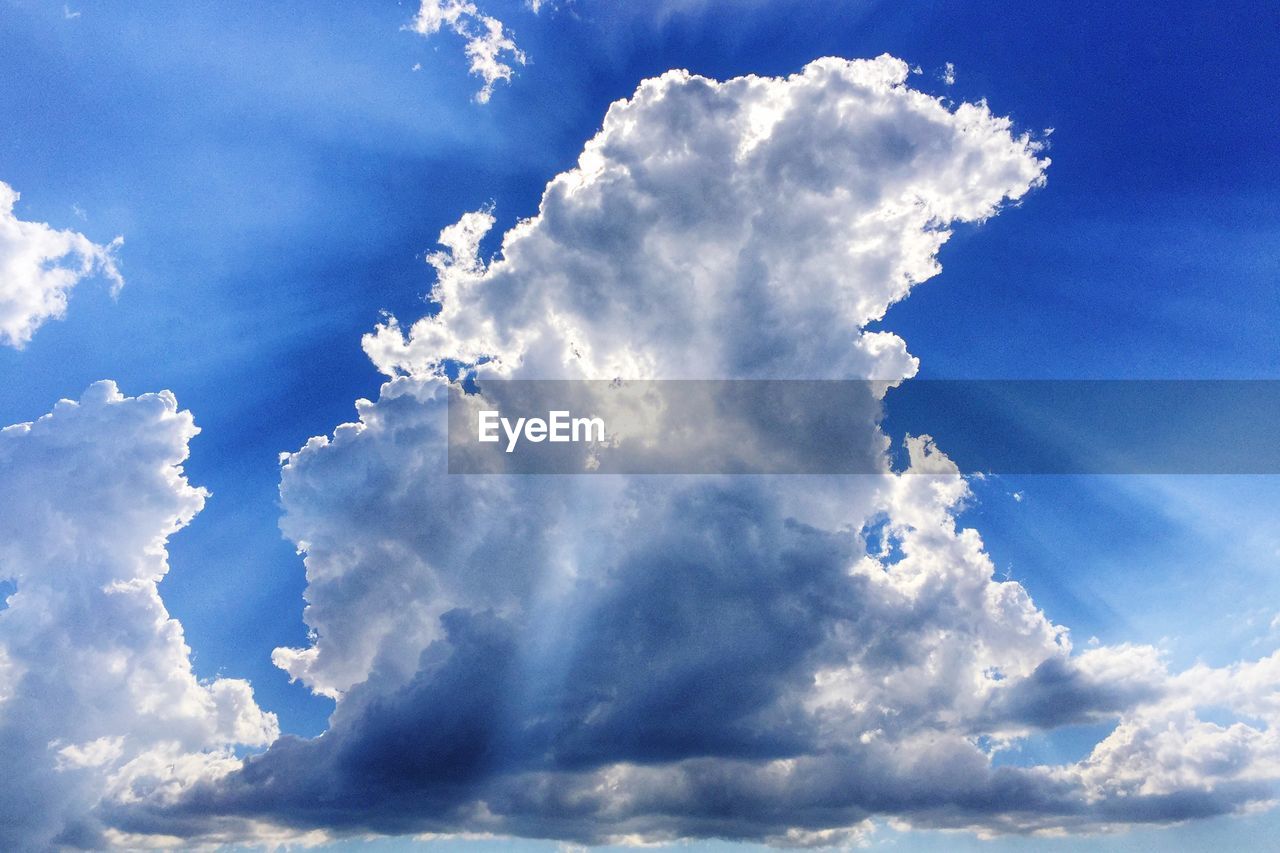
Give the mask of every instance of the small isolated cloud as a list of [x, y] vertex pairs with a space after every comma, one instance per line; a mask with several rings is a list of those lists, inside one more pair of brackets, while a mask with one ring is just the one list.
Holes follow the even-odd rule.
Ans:
[[80, 18], [82, 13], [79, 11], [73, 11], [67, 5], [63, 5], [63, 17], [67, 20], [71, 20]]
[[61, 318], [65, 312], [70, 291], [82, 280], [93, 275], [100, 275], [110, 281], [113, 294], [123, 286], [123, 279], [116, 265], [115, 253], [124, 240], [119, 236], [106, 245], [96, 244], [80, 233], [69, 230], [58, 230], [45, 223], [25, 221], [18, 218], [14, 210], [20, 194], [0, 180], [0, 342], [19, 349], [29, 342], [36, 330], [47, 320]]
[[471, 73], [483, 79], [483, 86], [474, 98], [480, 103], [487, 103], [497, 82], [510, 80], [514, 73], [513, 65], [524, 65], [527, 57], [517, 46], [512, 35], [502, 22], [495, 18], [480, 12], [475, 4], [466, 0], [421, 0], [420, 10], [407, 28], [424, 36], [431, 36], [446, 27], [463, 38]]
[[951, 85], [955, 83], [956, 78], [955, 73], [955, 67], [953, 63], [946, 62], [941, 77], [942, 82], [947, 85]]
[[104, 849], [114, 837], [99, 817], [100, 811], [148, 797], [171, 797], [197, 779], [222, 775], [239, 765], [231, 750], [235, 744], [263, 746], [277, 737], [276, 717], [258, 709], [246, 681], [224, 678], [201, 682], [194, 675], [181, 625], [168, 614], [156, 587], [168, 571], [166, 541], [201, 509], [207, 494], [186, 481], [181, 466], [197, 428], [168, 392], [124, 398], [111, 381], [92, 385], [77, 402], [63, 400], [37, 421], [0, 429], [0, 577], [16, 586], [0, 616], [0, 832], [2, 850]]

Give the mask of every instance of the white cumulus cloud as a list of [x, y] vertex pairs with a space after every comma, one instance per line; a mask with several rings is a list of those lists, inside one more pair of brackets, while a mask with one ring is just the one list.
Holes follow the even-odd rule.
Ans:
[[231, 751], [233, 744], [263, 746], [277, 736], [276, 717], [257, 708], [247, 682], [223, 677], [203, 683], [194, 676], [181, 625], [168, 615], [156, 586], [167, 572], [166, 541], [201, 509], [207, 493], [189, 484], [180, 469], [196, 427], [168, 392], [125, 398], [110, 381], [92, 385], [77, 402], [64, 400], [40, 420], [0, 430], [0, 576], [17, 586], [0, 615], [0, 764], [0, 848], [41, 849], [59, 845], [99, 848], [107, 843], [99, 810], [147, 798], [171, 798], [196, 779], [225, 773], [238, 764]]
[[[313, 690], [338, 699], [327, 733], [315, 740], [284, 736], [241, 765], [118, 805], [111, 815], [130, 832], [199, 841], [262, 833], [510, 834], [585, 843], [718, 837], [791, 845], [856, 843], [880, 820], [985, 833], [1092, 830], [1240, 812], [1275, 800], [1278, 658], [1172, 674], [1155, 648], [1123, 645], [1074, 650], [1068, 629], [1043, 614], [1020, 583], [998, 579], [979, 533], [956, 522], [971, 492], [955, 466], [927, 436], [908, 440], [908, 471], [891, 473], [874, 395], [848, 415], [885, 460], [880, 473], [866, 476], [452, 476], [446, 473], [446, 373], [459, 363], [476, 368], [481, 386], [496, 378], [871, 378], [909, 382], [917, 364], [898, 336], [866, 327], [940, 268], [936, 256], [957, 223], [983, 221], [1043, 183], [1047, 162], [1033, 141], [979, 103], [954, 107], [907, 87], [908, 66], [890, 57], [861, 61], [822, 58], [791, 77], [716, 80], [670, 71], [614, 105], [574, 168], [549, 182], [536, 215], [508, 230], [494, 259], [480, 253], [493, 213], [473, 211], [442, 232], [432, 296], [441, 309], [406, 326], [390, 318], [364, 339], [365, 351], [388, 377], [376, 401], [357, 401], [358, 419], [284, 457], [282, 529], [306, 556], [308, 646], [276, 650], [275, 663]], [[1085, 722], [1115, 727], [1079, 762], [1015, 767], [992, 759], [1028, 735]], [[117, 733], [102, 728], [64, 739], [52, 761], [87, 772], [117, 762]]]
[[61, 318], [65, 312], [70, 291], [82, 280], [93, 275], [101, 275], [109, 281], [114, 293], [123, 285], [123, 279], [116, 265], [115, 252], [124, 241], [119, 236], [106, 245], [96, 244], [80, 233], [69, 230], [58, 230], [45, 223], [20, 220], [14, 210], [20, 194], [0, 180], [0, 343], [19, 348], [29, 342], [36, 330], [47, 320]]
[[[910, 378], [916, 367], [901, 338], [864, 328], [938, 269], [937, 254], [955, 222], [982, 221], [1042, 183], [1046, 162], [1035, 143], [981, 105], [948, 106], [906, 86], [907, 65], [887, 56], [871, 61], [818, 60], [793, 77], [714, 81], [677, 71], [643, 83], [632, 98], [614, 104], [574, 169], [550, 181], [536, 215], [505, 234], [496, 260], [479, 255], [492, 212], [469, 213], [442, 233], [432, 297], [442, 308], [405, 329], [392, 317], [364, 341], [367, 353], [390, 378], [377, 402], [360, 401], [359, 420], [289, 456], [283, 475], [284, 530], [306, 553], [311, 647], [277, 651], [277, 664], [339, 704], [326, 739], [278, 746], [214, 788], [224, 809], [256, 808], [286, 822], [376, 830], [406, 824], [429, 830], [515, 832], [579, 841], [724, 836], [783, 842], [858, 838], [870, 816], [988, 832], [1084, 829], [1233, 812], [1273, 796], [1272, 725], [1257, 706], [1276, 683], [1262, 663], [1198, 675], [1241, 720], [1224, 727], [1200, 720], [1187, 676], [1171, 675], [1155, 649], [1119, 645], [1074, 654], [1067, 629], [1048, 620], [1018, 582], [997, 580], [978, 533], [955, 525], [969, 490], [952, 463], [925, 438], [911, 441], [909, 473], [862, 478], [473, 478], [444, 476], [443, 373], [448, 363], [474, 364], [484, 378]], [[1061, 766], [993, 767], [990, 756], [1034, 732], [1099, 720], [1118, 724], [1083, 762]], [[361, 806], [355, 820], [298, 797], [323, 779]], [[894, 546], [859, 550], [869, 523]], [[1121, 780], [1157, 770], [1164, 783], [1134, 788]], [[415, 792], [390, 805], [381, 790]], [[1174, 760], [1179, 742], [1194, 754]]]

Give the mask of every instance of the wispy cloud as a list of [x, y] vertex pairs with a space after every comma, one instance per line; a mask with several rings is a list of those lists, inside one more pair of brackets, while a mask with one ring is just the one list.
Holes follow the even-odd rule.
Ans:
[[80, 233], [69, 230], [58, 230], [45, 223], [20, 220], [15, 213], [15, 206], [21, 196], [11, 187], [0, 180], [0, 342], [15, 347], [23, 347], [43, 323], [64, 316], [70, 291], [82, 280], [99, 274], [110, 282], [113, 292], [123, 286], [124, 281], [117, 267], [115, 252], [123, 243], [121, 236], [104, 245], [95, 243]]
[[510, 81], [514, 73], [513, 65], [524, 65], [527, 57], [517, 46], [511, 33], [501, 21], [480, 11], [475, 4], [466, 0], [422, 0], [419, 10], [408, 28], [424, 36], [430, 36], [446, 28], [463, 38], [471, 73], [484, 81], [482, 87], [475, 97], [476, 101], [487, 104], [497, 81]]

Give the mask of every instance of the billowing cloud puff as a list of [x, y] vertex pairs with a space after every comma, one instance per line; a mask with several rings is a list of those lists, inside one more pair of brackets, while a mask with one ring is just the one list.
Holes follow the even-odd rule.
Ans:
[[[462, 476], [445, 474], [445, 395], [459, 363], [487, 382], [499, 378], [910, 378], [916, 363], [897, 336], [864, 328], [939, 268], [936, 256], [954, 223], [984, 220], [1041, 183], [1046, 165], [1034, 143], [980, 105], [947, 106], [906, 86], [907, 66], [887, 56], [871, 61], [818, 60], [793, 77], [713, 81], [676, 71], [642, 84], [632, 98], [614, 105], [575, 168], [549, 183], [537, 215], [509, 230], [492, 262], [479, 251], [493, 214], [471, 212], [441, 235], [434, 313], [404, 328], [391, 318], [365, 339], [365, 350], [389, 378], [376, 402], [358, 401], [359, 419], [285, 457], [282, 529], [306, 555], [309, 647], [276, 650], [275, 662], [315, 691], [338, 699], [327, 733], [311, 741], [286, 736], [233, 772], [192, 784], [175, 800], [139, 801], [111, 813], [118, 830], [202, 839], [269, 824], [284, 833], [492, 832], [589, 842], [717, 837], [795, 844], [832, 844], [863, 836], [878, 818], [988, 833], [1081, 830], [1227, 813], [1275, 798], [1276, 660], [1172, 675], [1152, 648], [1116, 645], [1074, 654], [1068, 632], [1039, 610], [1019, 583], [997, 580], [978, 533], [955, 523], [970, 492], [955, 466], [926, 436], [908, 441], [908, 471], [854, 476]], [[1097, 721], [1117, 726], [1078, 763], [1018, 767], [996, 759], [1030, 733]], [[849, 419], [875, 433], [878, 397]]]
[[110, 381], [92, 385], [77, 403], [66, 399], [40, 420], [0, 430], [0, 576], [16, 586], [0, 617], [0, 848], [43, 849], [56, 845], [100, 848], [119, 837], [105, 831], [96, 811], [106, 804], [167, 800], [196, 779], [224, 774], [239, 764], [230, 747], [267, 745], [278, 735], [275, 716], [258, 710], [246, 681], [224, 678], [202, 683], [194, 676], [180, 623], [170, 618], [156, 590], [167, 569], [165, 542], [201, 509], [207, 493], [188, 484], [180, 467], [196, 427], [168, 392], [125, 398]]
[[81, 234], [68, 230], [57, 230], [44, 223], [19, 220], [13, 209], [20, 196], [12, 187], [0, 180], [0, 343], [22, 348], [45, 321], [60, 318], [64, 315], [70, 291], [84, 278], [98, 273], [110, 281], [114, 292], [124, 284], [116, 265], [114, 252], [124, 242], [120, 236], [107, 245], [96, 244]]
[[523, 65], [526, 61], [525, 54], [517, 47], [511, 34], [500, 20], [482, 13], [470, 0], [421, 0], [419, 10], [407, 28], [424, 36], [430, 36], [446, 28], [463, 38], [471, 73], [483, 79], [483, 86], [474, 99], [480, 103], [488, 103], [496, 82], [510, 80], [514, 72], [512, 63]]
[[936, 254], [954, 221], [979, 221], [1041, 182], [1045, 166], [1028, 137], [1011, 135], [1009, 122], [972, 103], [950, 112], [939, 100], [905, 87], [906, 64], [886, 56], [873, 61], [818, 60], [790, 78], [743, 77], [721, 83], [677, 71], [643, 82], [633, 97], [611, 106], [600, 132], [586, 144], [577, 168], [556, 177], [545, 190], [538, 215], [504, 236], [501, 262], [487, 268], [474, 253], [493, 220], [487, 212], [472, 213], [442, 235], [446, 252], [433, 255], [441, 313], [418, 321], [405, 337], [393, 322], [365, 340], [366, 351], [389, 375], [422, 373], [442, 359], [499, 359], [504, 376], [615, 378], [894, 378], [910, 374], [912, 363], [897, 337], [860, 331], [912, 287], [938, 272]]
[[[310, 554], [314, 593], [331, 580], [345, 588], [332, 597], [360, 636], [335, 636], [346, 629], [324, 619], [330, 596], [310, 595], [309, 621], [321, 635], [315, 648], [277, 653], [278, 663], [331, 696], [368, 677], [375, 657], [395, 654], [373, 638], [385, 632], [410, 673], [435, 630], [439, 612], [349, 616], [365, 596], [405, 601], [397, 585], [353, 588], [353, 576], [382, 576], [385, 571], [351, 572], [351, 563], [413, 563], [409, 576], [430, 583], [430, 564], [455, 563], [448, 582], [487, 587], [485, 600], [503, 590], [518, 601], [531, 577], [519, 564], [538, 555], [527, 533], [546, 530], [551, 518], [513, 515], [514, 530], [492, 529], [515, 489], [543, 489], [529, 513], [553, 512], [565, 490], [512, 481], [436, 481], [441, 469], [441, 385], [434, 380], [445, 360], [484, 364], [486, 375], [567, 378], [908, 377], [916, 367], [900, 338], [860, 330], [917, 282], [937, 272], [935, 255], [952, 221], [984, 218], [1041, 181], [1044, 165], [1028, 138], [1010, 136], [1009, 123], [972, 104], [951, 113], [936, 100], [904, 87], [906, 65], [888, 57], [872, 61], [821, 60], [788, 79], [740, 78], [722, 84], [678, 72], [642, 84], [633, 99], [613, 105], [599, 134], [587, 144], [580, 167], [551, 181], [537, 215], [505, 235], [502, 259], [488, 266], [478, 256], [479, 243], [494, 220], [487, 211], [468, 214], [441, 235], [445, 251], [429, 256], [440, 277], [433, 296], [444, 307], [403, 334], [393, 318], [364, 341], [370, 356], [392, 379], [377, 405], [361, 402], [362, 424], [340, 428], [333, 442], [317, 438], [284, 471], [285, 532]], [[382, 440], [408, 451], [373, 470], [365, 448]], [[345, 470], [360, 470], [368, 486], [355, 501], [350, 489], [330, 485]], [[441, 608], [448, 598], [419, 585], [409, 599]], [[861, 523], [814, 501], [822, 523]], [[380, 549], [401, 543], [402, 554], [365, 555], [359, 543], [367, 539]], [[349, 529], [332, 526], [358, 508]], [[312, 509], [326, 524], [312, 527]], [[493, 567], [477, 577], [479, 560]]]

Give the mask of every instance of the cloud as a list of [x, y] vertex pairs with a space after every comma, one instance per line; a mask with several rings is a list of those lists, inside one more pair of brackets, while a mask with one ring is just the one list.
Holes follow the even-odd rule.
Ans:
[[110, 280], [113, 293], [124, 285], [116, 265], [115, 252], [124, 240], [119, 236], [107, 245], [97, 245], [81, 234], [68, 230], [57, 230], [47, 224], [20, 220], [13, 210], [20, 194], [0, 180], [0, 342], [19, 349], [29, 342], [35, 331], [47, 320], [64, 316], [69, 293], [81, 280], [96, 274]]
[[[871, 813], [918, 811], [976, 798], [975, 821], [1000, 809], [1002, 792], [1021, 781], [993, 771], [970, 739], [973, 722], [991, 716], [997, 670], [1016, 680], [1065, 650], [1065, 639], [1016, 584], [995, 584], [976, 535], [956, 531], [951, 514], [968, 491], [952, 465], [922, 440], [911, 447], [916, 468], [936, 476], [844, 478], [492, 478], [443, 475], [444, 365], [483, 362], [483, 375], [523, 377], [909, 377], [916, 365], [897, 336], [862, 329], [939, 268], [935, 257], [953, 222], [983, 220], [1043, 181], [1034, 145], [980, 105], [951, 109], [905, 86], [906, 65], [886, 56], [872, 61], [819, 60], [791, 78], [742, 78], [720, 83], [677, 71], [643, 83], [631, 99], [614, 105], [574, 169], [550, 182], [537, 215], [505, 235], [500, 259], [487, 263], [478, 250], [494, 219], [489, 210], [468, 214], [441, 234], [443, 250], [431, 256], [440, 311], [405, 330], [392, 318], [364, 341], [371, 358], [390, 378], [377, 402], [359, 402], [360, 419], [290, 455], [282, 475], [283, 529], [307, 554], [310, 648], [277, 650], [276, 662], [316, 691], [340, 698], [328, 734], [315, 742], [287, 738], [218, 783], [196, 788], [179, 808], [135, 812], [135, 827], [167, 832], [212, 813], [340, 832], [486, 832], [546, 835], [579, 841], [712, 835], [783, 840], [857, 835]], [[904, 555], [891, 572], [864, 551], [856, 531], [877, 513], [889, 518]], [[942, 764], [958, 771], [932, 783], [919, 768]], [[874, 426], [877, 398], [850, 416]], [[883, 789], [853, 779], [884, 778]]]
[[512, 35], [501, 21], [479, 11], [476, 5], [466, 0], [421, 0], [420, 8], [408, 28], [424, 36], [431, 36], [446, 27], [463, 38], [472, 76], [480, 77], [484, 84], [474, 98], [480, 103], [488, 103], [496, 82], [510, 80], [514, 73], [513, 64], [524, 65], [527, 57], [516, 45]]
[[[882, 474], [844, 477], [586, 476], [582, 477], [448, 476], [445, 461], [446, 393], [457, 366], [493, 378], [874, 378], [908, 382], [917, 365], [898, 336], [865, 328], [939, 268], [937, 254], [956, 223], [984, 221], [1041, 184], [1047, 164], [1034, 143], [981, 105], [948, 106], [906, 86], [907, 65], [884, 56], [867, 62], [823, 58], [788, 78], [745, 77], [722, 82], [670, 71], [614, 105], [574, 168], [549, 182], [536, 215], [507, 231], [497, 258], [482, 255], [493, 212], [470, 212], [441, 234], [433, 312], [406, 327], [389, 317], [363, 343], [387, 378], [377, 401], [357, 401], [358, 419], [284, 457], [281, 528], [306, 556], [309, 647], [277, 649], [274, 660], [294, 678], [337, 701], [327, 733], [313, 740], [286, 736], [238, 766], [183, 783], [177, 794], [114, 802], [103, 816], [120, 833], [204, 841], [296, 834], [507, 834], [587, 843], [713, 837], [790, 845], [856, 842], [881, 820], [983, 833], [1087, 831], [1232, 813], [1275, 799], [1278, 657], [1173, 674], [1154, 648], [1102, 645], [1080, 653], [1016, 581], [998, 580], [979, 534], [955, 520], [972, 495], [956, 467], [926, 435], [907, 441], [908, 472], [891, 473], [874, 395], [848, 414], [885, 456]], [[1009, 767], [992, 759], [1030, 734], [1099, 721], [1116, 725], [1080, 762]], [[116, 760], [111, 731], [88, 733], [58, 759], [76, 768]]]
[[1028, 137], [1011, 135], [1009, 122], [972, 103], [949, 112], [938, 100], [905, 87], [906, 65], [888, 57], [867, 62], [821, 59], [789, 79], [746, 77], [719, 83], [676, 70], [641, 84], [634, 97], [611, 106], [601, 132], [586, 144], [577, 167], [549, 183], [536, 218], [517, 226], [503, 238], [503, 261], [488, 269], [474, 253], [493, 216], [473, 213], [444, 234], [445, 251], [430, 258], [440, 278], [432, 297], [444, 305], [440, 314], [417, 321], [407, 335], [390, 322], [364, 341], [373, 362], [390, 375], [428, 372], [445, 357], [472, 363], [482, 356], [500, 360], [506, 375], [557, 377], [892, 377], [910, 374], [912, 362], [896, 335], [860, 331], [918, 283], [937, 273], [936, 253], [950, 235], [949, 222], [982, 220], [1041, 181], [1044, 164]]
[[57, 845], [102, 848], [111, 838], [96, 814], [102, 803], [127, 803], [143, 798], [173, 798], [184, 785], [229, 771], [238, 764], [230, 749], [235, 744], [263, 746], [278, 735], [275, 716], [258, 710], [247, 682], [224, 677], [201, 683], [194, 675], [180, 624], [169, 617], [156, 589], [168, 568], [164, 543], [201, 509], [207, 493], [188, 484], [180, 467], [196, 429], [169, 392], [124, 398], [110, 381], [92, 385], [76, 403], [65, 399], [40, 420], [0, 430], [0, 576], [17, 585], [0, 614], [0, 760], [6, 769], [0, 787], [0, 848], [43, 849]]

